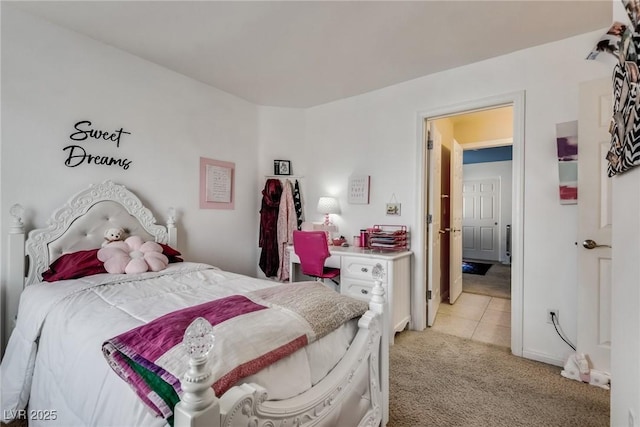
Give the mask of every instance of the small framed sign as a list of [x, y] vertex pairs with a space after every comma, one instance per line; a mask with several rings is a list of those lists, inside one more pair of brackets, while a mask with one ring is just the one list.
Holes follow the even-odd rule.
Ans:
[[369, 204], [369, 192], [370, 176], [353, 176], [349, 177], [348, 194], [348, 203], [353, 204]]
[[400, 216], [401, 214], [401, 204], [399, 203], [387, 203], [386, 206], [386, 215], [395, 215]]
[[291, 175], [291, 162], [288, 160], [274, 160], [274, 175]]
[[234, 209], [234, 183], [235, 163], [216, 160], [200, 157], [200, 209]]

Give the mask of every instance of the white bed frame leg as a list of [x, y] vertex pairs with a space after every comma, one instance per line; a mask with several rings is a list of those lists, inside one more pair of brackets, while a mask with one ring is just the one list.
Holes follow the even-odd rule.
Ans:
[[215, 340], [212, 334], [212, 328], [209, 322], [203, 318], [197, 318], [187, 329], [183, 343], [189, 355], [189, 368], [182, 378], [181, 383], [183, 394], [180, 402], [174, 407], [174, 427], [220, 427], [220, 405], [212, 387], [214, 380], [212, 373], [207, 365], [208, 355], [213, 346]]
[[9, 337], [15, 325], [20, 296], [24, 288], [25, 268], [25, 234], [24, 225], [22, 219], [24, 212], [24, 208], [18, 204], [14, 204], [9, 211], [12, 221], [9, 227], [8, 244], [7, 286], [5, 304], [5, 318], [3, 319], [4, 329], [2, 346], [5, 347]]
[[383, 326], [381, 335], [379, 367], [380, 379], [380, 388], [382, 396], [382, 416], [381, 425], [384, 427], [388, 423], [389, 417], [389, 338], [390, 330], [387, 325], [389, 325], [389, 317], [388, 310], [384, 308], [388, 306], [384, 296], [385, 292], [380, 279], [385, 274], [381, 265], [377, 264], [374, 268], [373, 274], [375, 279], [372, 291], [372, 297], [369, 303], [370, 310], [380, 314], [382, 318], [382, 324]]
[[212, 388], [213, 378], [210, 371], [206, 372], [207, 378], [203, 379], [198, 378], [205, 372], [206, 359], [201, 365], [195, 366], [190, 362], [190, 367], [189, 371], [182, 380], [183, 395], [181, 400], [176, 406], [174, 410], [174, 427], [220, 427], [220, 409], [218, 399], [216, 398]]

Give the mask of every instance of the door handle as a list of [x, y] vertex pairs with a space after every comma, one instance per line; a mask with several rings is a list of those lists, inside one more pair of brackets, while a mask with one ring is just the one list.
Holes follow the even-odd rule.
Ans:
[[591, 239], [586, 239], [582, 244], [584, 248], [589, 249], [593, 249], [599, 247], [606, 247], [610, 248], [613, 246], [609, 245], [605, 245], [597, 244], [598, 243]]

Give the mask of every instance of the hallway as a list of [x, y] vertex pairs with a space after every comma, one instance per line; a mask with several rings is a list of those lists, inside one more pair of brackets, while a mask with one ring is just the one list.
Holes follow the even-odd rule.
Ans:
[[501, 298], [463, 292], [454, 305], [442, 303], [439, 308], [435, 322], [432, 328], [436, 331], [486, 343], [509, 347], [511, 340], [511, 299]]

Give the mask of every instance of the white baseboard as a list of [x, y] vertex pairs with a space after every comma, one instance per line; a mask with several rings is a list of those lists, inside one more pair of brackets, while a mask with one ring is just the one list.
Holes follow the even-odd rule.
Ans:
[[547, 354], [530, 351], [524, 350], [522, 357], [524, 358], [533, 360], [553, 365], [563, 367], [565, 363], [565, 360], [554, 357]]

